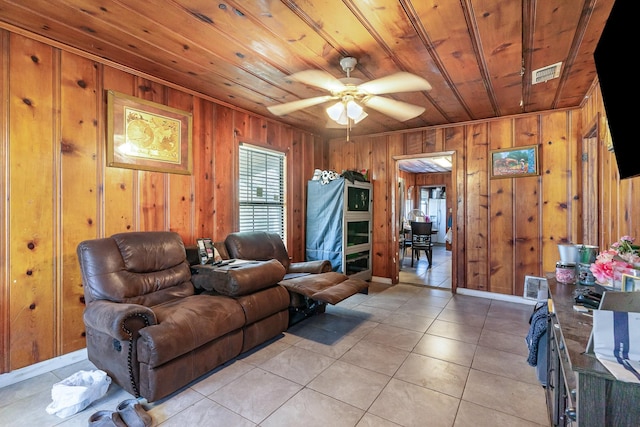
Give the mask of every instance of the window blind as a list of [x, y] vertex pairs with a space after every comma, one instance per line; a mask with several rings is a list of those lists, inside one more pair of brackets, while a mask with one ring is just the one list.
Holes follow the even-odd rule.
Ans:
[[284, 214], [285, 210], [284, 201], [284, 161], [285, 157], [282, 153], [242, 144], [239, 151], [239, 231], [262, 231], [279, 234], [284, 240]]

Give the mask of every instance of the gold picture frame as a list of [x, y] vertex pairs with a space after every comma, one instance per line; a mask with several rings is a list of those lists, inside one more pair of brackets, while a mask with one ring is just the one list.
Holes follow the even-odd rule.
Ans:
[[622, 274], [621, 285], [621, 291], [625, 292], [629, 292], [640, 291], [640, 277], [630, 274]]
[[490, 179], [503, 178], [507, 178], [539, 175], [538, 152], [538, 145], [532, 145], [530, 146], [515, 147], [492, 150], [490, 152]]
[[113, 91], [107, 90], [107, 166], [179, 174], [192, 174], [192, 113]]

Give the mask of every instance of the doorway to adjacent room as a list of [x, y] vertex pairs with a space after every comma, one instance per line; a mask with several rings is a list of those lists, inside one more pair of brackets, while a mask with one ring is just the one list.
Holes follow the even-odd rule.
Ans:
[[[451, 225], [451, 219], [446, 204], [446, 185], [437, 186], [421, 186], [417, 188], [415, 205], [417, 209], [413, 209], [405, 200], [405, 210], [409, 211], [408, 217], [411, 217], [411, 212], [417, 212], [432, 224], [432, 241], [433, 245], [432, 262], [430, 266], [424, 253], [414, 251], [412, 247], [406, 246], [400, 255], [400, 261], [399, 282], [447, 289], [451, 289], [451, 271], [452, 267], [451, 256], [451, 246], [446, 243], [446, 231]], [[404, 238], [411, 241], [411, 233], [406, 227], [406, 216], [403, 226], [405, 233]]]
[[[454, 152], [448, 152], [396, 157], [397, 193], [395, 199], [394, 220], [399, 234], [400, 248], [398, 256], [398, 272], [399, 282], [445, 289], [452, 289], [452, 270], [453, 260], [452, 245], [446, 243], [445, 237], [447, 229], [452, 226], [452, 202], [456, 198], [452, 192], [455, 188], [452, 181], [452, 160]], [[402, 240], [411, 238], [404, 233], [411, 215], [416, 212], [424, 212], [424, 216], [431, 216], [438, 225], [437, 229], [442, 228], [442, 232], [435, 236], [433, 251], [431, 267], [423, 253], [419, 259], [414, 259], [413, 266], [411, 264], [413, 254], [410, 247], [403, 248]]]

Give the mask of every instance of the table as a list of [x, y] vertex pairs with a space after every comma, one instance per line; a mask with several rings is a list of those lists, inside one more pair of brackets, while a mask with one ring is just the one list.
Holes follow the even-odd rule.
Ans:
[[553, 274], [547, 275], [552, 306], [548, 329], [548, 373], [547, 400], [551, 417], [552, 425], [570, 425], [573, 417], [577, 420], [579, 427], [626, 426], [637, 426], [640, 419], [640, 384], [619, 381], [600, 363], [594, 354], [587, 354], [586, 350], [592, 328], [592, 317], [573, 310], [575, 288], [587, 286], [557, 283]]

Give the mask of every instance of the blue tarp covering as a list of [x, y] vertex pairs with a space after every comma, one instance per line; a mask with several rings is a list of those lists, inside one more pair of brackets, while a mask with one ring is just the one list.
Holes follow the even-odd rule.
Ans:
[[308, 180], [307, 197], [306, 242], [306, 261], [323, 260], [330, 260], [334, 271], [342, 271], [343, 233], [343, 222], [344, 190], [345, 182], [343, 177], [321, 185], [321, 181]]

